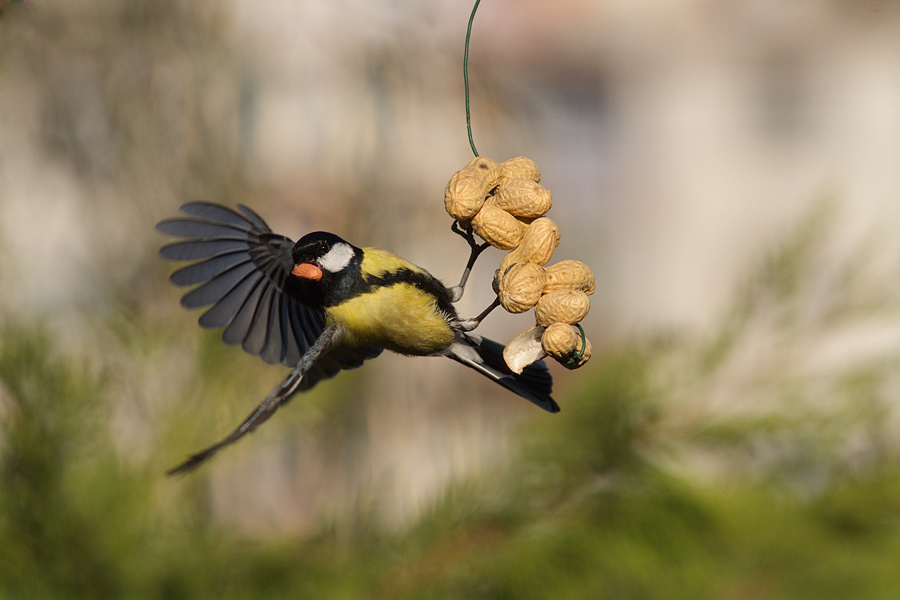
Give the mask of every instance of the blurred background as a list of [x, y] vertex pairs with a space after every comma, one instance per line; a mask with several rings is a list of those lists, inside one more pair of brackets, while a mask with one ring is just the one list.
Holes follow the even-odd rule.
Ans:
[[[468, 249], [450, 230], [441, 195], [450, 175], [469, 161], [461, 67], [469, 4], [446, 0], [171, 1], [0, 2], [0, 598], [896, 598], [900, 593], [900, 168], [900, 3], [889, 0], [484, 1], [474, 22], [470, 55], [473, 136], [480, 153], [500, 161], [523, 154], [539, 164], [563, 238], [554, 259], [578, 258], [593, 267], [599, 283], [585, 327], [594, 345], [594, 359], [578, 372], [552, 366], [561, 415], [550, 416], [449, 361], [386, 356], [298, 397], [257, 432], [188, 477], [165, 478], [164, 471], [230, 431], [285, 374], [200, 329], [167, 278], [173, 267], [156, 256], [165, 239], [152, 228], [190, 199], [252, 206], [278, 232], [295, 238], [317, 228], [397, 252], [452, 284], [460, 275]], [[490, 277], [503, 254], [491, 249], [479, 262], [459, 311], [474, 315], [491, 301]], [[478, 331], [504, 343], [531, 325], [527, 317], [494, 313]]]

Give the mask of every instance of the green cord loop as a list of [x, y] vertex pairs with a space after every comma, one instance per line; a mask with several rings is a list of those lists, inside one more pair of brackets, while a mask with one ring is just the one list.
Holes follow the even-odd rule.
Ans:
[[474, 143], [472, 134], [470, 108], [468, 69], [468, 60], [469, 48], [472, 26], [477, 9], [481, 0], [476, 0], [469, 19], [465, 42], [463, 68], [463, 72], [465, 92], [465, 99], [466, 121], [469, 142], [475, 157], [479, 156]]
[[584, 330], [580, 324], [575, 325], [580, 331], [582, 344], [580, 350], [574, 352], [573, 357], [569, 359], [566, 363], [567, 365], [571, 365], [582, 360], [584, 353], [586, 349], [586, 339]]

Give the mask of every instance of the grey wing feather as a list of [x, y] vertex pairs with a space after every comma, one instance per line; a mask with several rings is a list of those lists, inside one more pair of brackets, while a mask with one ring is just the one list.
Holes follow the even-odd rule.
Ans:
[[[184, 267], [172, 273], [169, 280], [175, 284], [181, 286], [193, 285], [210, 279], [225, 270], [252, 260], [243, 248], [236, 248], [223, 252], [217, 253], [205, 260]], [[182, 261], [191, 259], [178, 259]]]
[[263, 219], [254, 211], [248, 207], [239, 203], [237, 207], [240, 212], [248, 219], [254, 223], [258, 226], [262, 228], [267, 228], [267, 225]]
[[239, 237], [221, 237], [214, 239], [203, 239], [195, 241], [187, 241], [172, 243], [161, 248], [159, 253], [164, 258], [179, 261], [198, 260], [213, 257], [219, 254], [235, 252], [242, 252], [246, 250], [246, 235]]
[[[324, 313], [299, 297], [285, 293], [285, 282], [293, 266], [292, 255], [293, 241], [286, 237], [274, 234], [262, 218], [249, 208], [239, 205], [238, 212], [220, 205], [203, 202], [190, 202], [179, 209], [188, 216], [162, 221], [156, 227], [160, 232], [187, 239], [163, 246], [160, 255], [169, 260], [197, 261], [174, 272], [169, 279], [178, 286], [198, 285], [182, 297], [182, 304], [188, 308], [211, 306], [199, 319], [200, 325], [207, 328], [224, 328], [222, 340], [229, 344], [240, 344], [245, 351], [270, 363], [280, 363], [293, 368], [326, 327]], [[364, 360], [379, 355], [380, 348], [345, 348], [323, 356], [303, 380], [302, 389], [307, 389], [320, 380], [334, 375], [341, 370], [360, 366]]]

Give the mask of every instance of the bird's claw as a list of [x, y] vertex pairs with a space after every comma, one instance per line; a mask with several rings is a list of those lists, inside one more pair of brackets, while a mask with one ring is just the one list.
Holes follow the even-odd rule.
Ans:
[[462, 298], [467, 280], [475, 262], [482, 252], [491, 245], [487, 242], [479, 244], [476, 239], [470, 223], [468, 221], [462, 226], [458, 220], [454, 220], [451, 226], [451, 230], [465, 239], [470, 247], [470, 255], [465, 269], [459, 284], [450, 288], [451, 296], [451, 301], [455, 303]]

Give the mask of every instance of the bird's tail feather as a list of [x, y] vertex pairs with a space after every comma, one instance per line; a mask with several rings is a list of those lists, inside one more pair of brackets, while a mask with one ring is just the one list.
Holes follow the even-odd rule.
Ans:
[[452, 359], [478, 371], [519, 395], [547, 411], [554, 413], [559, 412], [560, 408], [551, 396], [552, 388], [552, 377], [543, 361], [539, 361], [525, 368], [521, 374], [514, 374], [506, 364], [502, 356], [503, 348], [499, 343], [472, 333], [460, 333], [456, 341], [450, 348], [447, 354]]

